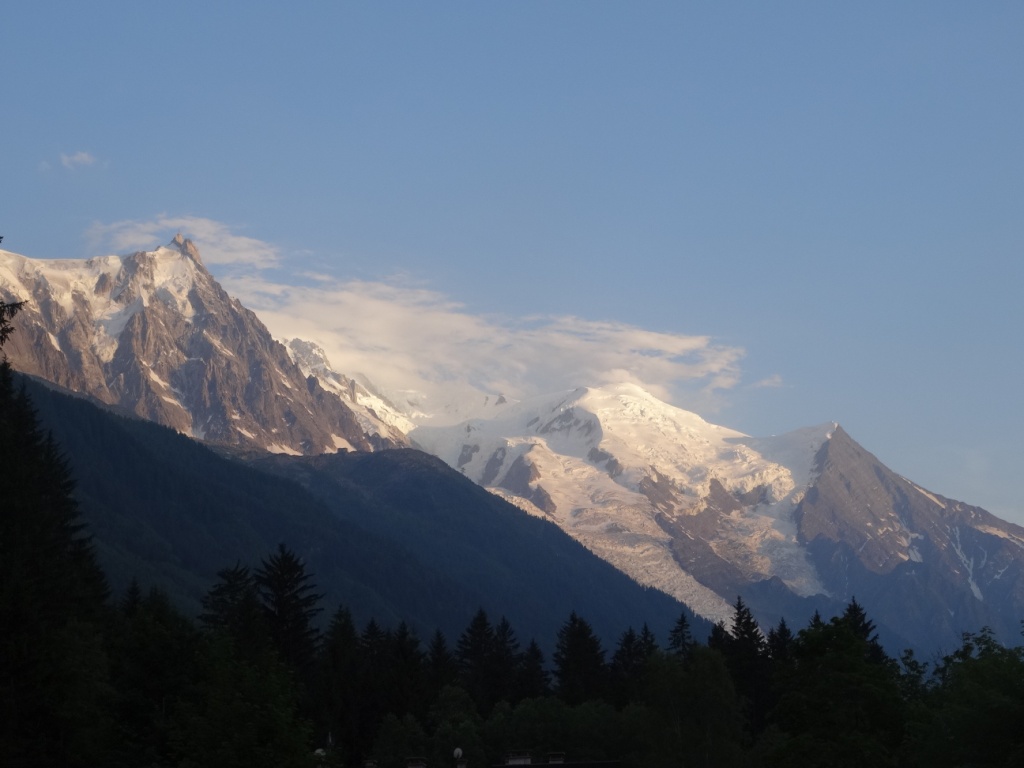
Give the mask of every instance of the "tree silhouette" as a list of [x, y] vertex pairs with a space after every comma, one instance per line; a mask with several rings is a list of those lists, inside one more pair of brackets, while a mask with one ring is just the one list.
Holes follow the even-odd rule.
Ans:
[[590, 624], [573, 611], [565, 624], [559, 629], [554, 657], [558, 695], [569, 705], [579, 704], [592, 699], [602, 698], [606, 692], [606, 676], [605, 653]]
[[[51, 436], [42, 434], [28, 396], [15, 388], [12, 369], [4, 355], [0, 363], [0, 600], [0, 750], [6, 765], [73, 764], [95, 760], [103, 709], [100, 702], [107, 684], [106, 659], [99, 632], [105, 615], [106, 583], [78, 514], [70, 471]], [[0, 345], [13, 332], [10, 322], [22, 305], [0, 303]]]
[[312, 620], [322, 610], [317, 604], [323, 596], [317, 593], [308, 573], [299, 557], [284, 545], [280, 544], [277, 552], [262, 561], [261, 566], [254, 574], [255, 583], [263, 603], [271, 636], [282, 660], [292, 669], [302, 676], [312, 668], [319, 640], [319, 633]]

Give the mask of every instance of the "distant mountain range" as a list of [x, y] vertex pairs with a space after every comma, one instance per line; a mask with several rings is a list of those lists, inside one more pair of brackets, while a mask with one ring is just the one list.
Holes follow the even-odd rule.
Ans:
[[[252, 466], [293, 479], [326, 505], [362, 474], [388, 470], [390, 479], [377, 487], [415, 528], [417, 504], [439, 503], [434, 480], [448, 470], [416, 453], [383, 451], [379, 465], [365, 454], [412, 445], [439, 457], [455, 471], [530, 514], [554, 524], [637, 582], [672, 595], [712, 621], [727, 618], [738, 594], [766, 624], [784, 615], [799, 626], [816, 610], [832, 614], [856, 595], [891, 644], [952, 648], [963, 633], [987, 625], [1009, 640], [1024, 615], [1024, 529], [976, 508], [929, 492], [888, 470], [835, 423], [808, 428], [777, 437], [755, 438], [704, 421], [631, 384], [579, 389], [515, 403], [491, 392], [448, 411], [444, 427], [430, 426], [430, 416], [387, 397], [364, 375], [337, 373], [315, 343], [299, 340], [277, 343], [255, 315], [227, 296], [202, 264], [194, 245], [180, 237], [155, 251], [81, 261], [36, 261], [0, 250], [0, 298], [29, 301], [6, 348], [15, 368], [209, 443], [247, 453]], [[426, 526], [434, 546], [443, 547], [448, 529]], [[416, 475], [416, 484], [406, 487], [398, 479]]]

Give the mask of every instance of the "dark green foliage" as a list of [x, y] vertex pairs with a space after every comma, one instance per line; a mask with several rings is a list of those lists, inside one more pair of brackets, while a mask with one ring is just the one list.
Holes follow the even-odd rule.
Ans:
[[728, 633], [714, 633], [708, 644], [722, 653], [729, 668], [737, 693], [745, 703], [748, 725], [751, 734], [757, 734], [763, 727], [767, 713], [772, 704], [771, 669], [767, 642], [751, 612], [740, 596], [736, 599], [731, 629]]
[[643, 677], [643, 686], [639, 696], [640, 710], [623, 710], [632, 718], [633, 726], [641, 735], [635, 764], [646, 766], [724, 766], [741, 765], [743, 725], [740, 704], [723, 657], [718, 652], [696, 644], [685, 660], [674, 653], [657, 653], [648, 658]]
[[896, 765], [904, 732], [905, 710], [893, 664], [873, 659], [872, 646], [860, 627], [843, 616], [801, 630], [792, 649], [792, 664], [781, 676], [779, 702], [769, 716], [772, 727], [762, 742], [768, 764], [782, 766], [829, 766]]
[[117, 731], [111, 764], [130, 766], [169, 764], [181, 756], [174, 745], [176, 718], [188, 705], [199, 682], [200, 656], [203, 648], [199, 634], [188, 619], [178, 612], [163, 592], [154, 588], [144, 599], [133, 581], [134, 588], [130, 588], [121, 601], [120, 615], [108, 635], [112, 687], [117, 691], [113, 703]]
[[766, 642], [768, 656], [776, 667], [786, 666], [792, 655], [795, 638], [784, 618], [781, 618], [777, 626], [769, 630]]
[[531, 640], [522, 656], [519, 674], [517, 700], [543, 697], [550, 693], [550, 676], [546, 669], [544, 654], [536, 641]]
[[317, 605], [324, 595], [316, 593], [311, 574], [307, 573], [302, 560], [283, 544], [279, 544], [277, 551], [263, 560], [254, 574], [255, 585], [263, 604], [268, 628], [275, 647], [282, 661], [302, 679], [311, 670], [319, 640], [319, 632], [313, 621], [322, 609]]
[[684, 611], [679, 617], [669, 633], [669, 637], [668, 648], [669, 652], [685, 660], [689, 656], [696, 644], [691, 633], [689, 621]]
[[202, 599], [203, 612], [200, 616], [200, 622], [206, 629], [222, 634], [232, 642], [237, 653], [240, 657], [254, 662], [267, 656], [271, 651], [273, 641], [270, 632], [268, 613], [261, 600], [255, 579], [247, 566], [237, 563], [232, 567], [218, 571], [218, 580]]
[[605, 663], [605, 653], [597, 636], [588, 622], [572, 611], [567, 621], [559, 631], [554, 656], [557, 695], [571, 705], [605, 697], [607, 693], [607, 669]]
[[432, 690], [439, 690], [446, 686], [456, 684], [459, 672], [458, 660], [448, 645], [446, 638], [440, 630], [436, 630], [427, 648], [426, 667], [428, 683]]
[[494, 630], [484, 609], [480, 608], [459, 638], [456, 648], [456, 656], [459, 668], [459, 684], [472, 698], [480, 712], [487, 713], [496, 701], [494, 681], [492, 677], [496, 640]]
[[1002, 768], [1024, 765], [1024, 684], [1024, 646], [1008, 648], [997, 642], [988, 627], [977, 632], [965, 634], [960, 648], [942, 659], [936, 670], [934, 685], [913, 710], [914, 723], [906, 753], [918, 756], [921, 766], [998, 766]]
[[239, 658], [235, 653], [232, 644], [217, 635], [209, 637], [201, 655], [198, 672], [199, 682], [192, 692], [193, 698], [180, 708], [173, 743], [181, 758], [178, 764], [182, 768], [224, 768], [262, 766], [266, 768], [308, 767], [311, 752], [309, 726], [299, 717], [295, 691], [289, 672], [271, 656], [258, 664]]
[[[100, 633], [106, 618], [106, 584], [80, 520], [70, 473], [53, 439], [41, 431], [25, 391], [16, 389], [8, 362], [0, 361], [0, 614], [0, 754], [5, 765], [89, 764], [104, 747], [107, 734], [101, 725], [108, 695], [107, 662]], [[8, 321], [18, 311], [16, 305], [0, 304], [0, 343], [12, 332]]]
[[645, 626], [648, 635], [638, 634], [630, 627], [621, 636], [608, 669], [610, 680], [612, 701], [620, 708], [637, 698], [637, 694], [647, 661], [657, 648]]
[[332, 618], [323, 640], [313, 687], [314, 713], [317, 728], [315, 738], [318, 746], [324, 746], [330, 743], [347, 745], [351, 748], [358, 743], [361, 725], [360, 714], [361, 706], [359, 684], [361, 661], [359, 651], [360, 640], [350, 611], [344, 607], [339, 607]]

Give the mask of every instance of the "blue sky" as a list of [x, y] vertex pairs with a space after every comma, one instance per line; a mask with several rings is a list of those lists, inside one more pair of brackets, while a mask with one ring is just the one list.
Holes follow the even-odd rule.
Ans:
[[74, 258], [159, 245], [180, 229], [194, 238], [214, 274], [281, 333], [317, 334], [339, 369], [359, 367], [394, 388], [463, 379], [520, 394], [626, 376], [714, 422], [762, 436], [834, 419], [890, 467], [926, 487], [1023, 523], [1024, 332], [1024, 3], [581, 2], [429, 3], [18, 3], [0, 13], [0, 228], [5, 248], [37, 258]]

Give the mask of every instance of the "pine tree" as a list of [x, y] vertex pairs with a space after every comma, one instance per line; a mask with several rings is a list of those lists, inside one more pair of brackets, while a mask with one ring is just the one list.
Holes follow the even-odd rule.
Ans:
[[687, 617], [685, 612], [681, 612], [679, 617], [670, 632], [669, 637], [668, 650], [674, 655], [684, 660], [689, 657], [695, 645], [692, 635]]
[[426, 660], [426, 671], [429, 688], [434, 696], [445, 686], [454, 684], [458, 675], [458, 663], [454, 653], [449, 648], [447, 640], [441, 630], [437, 628], [428, 645]]
[[496, 701], [494, 683], [492, 676], [495, 641], [494, 630], [484, 609], [480, 608], [459, 638], [456, 648], [456, 656], [459, 666], [459, 682], [475, 701], [481, 714], [486, 714]]
[[545, 667], [545, 660], [542, 650], [535, 640], [531, 640], [522, 656], [520, 667], [518, 690], [518, 700], [544, 697], [550, 693], [550, 676]]
[[324, 595], [317, 594], [304, 565], [297, 555], [281, 543], [277, 552], [264, 560], [254, 574], [255, 583], [264, 606], [271, 637], [282, 659], [288, 667], [303, 676], [311, 669], [319, 640], [319, 632], [312, 621], [322, 609], [317, 605]]
[[857, 601], [855, 597], [853, 597], [838, 620], [848, 627], [855, 635], [863, 640], [867, 645], [868, 660], [880, 664], [889, 660], [878, 638], [874, 622], [868, 618], [865, 610]]
[[521, 658], [518, 639], [509, 621], [503, 616], [495, 628], [493, 648], [489, 664], [492, 692], [495, 702], [504, 700], [514, 704], [518, 699], [517, 683]]
[[607, 669], [605, 663], [605, 653], [598, 638], [590, 625], [573, 611], [567, 621], [558, 631], [556, 648], [554, 656], [557, 693], [562, 700], [571, 705], [579, 704], [591, 700], [601, 698], [606, 694]]
[[[0, 748], [6, 766], [54, 763], [73, 765], [97, 761], [103, 751], [104, 693], [108, 688], [107, 661], [99, 630], [105, 618], [106, 584], [79, 516], [70, 470], [51, 437], [42, 433], [26, 393], [15, 389], [12, 369], [4, 355], [0, 363], [0, 602]], [[10, 322], [22, 305], [0, 303], [0, 346], [13, 330]]]
[[316, 738], [318, 748], [331, 746], [334, 753], [344, 755], [353, 753], [357, 742], [360, 723], [359, 637], [350, 611], [341, 605], [333, 616], [326, 632], [319, 656], [318, 672], [315, 683], [316, 715], [318, 719]]
[[771, 703], [770, 666], [766, 641], [752, 613], [739, 595], [735, 603], [732, 625], [722, 651], [731, 674], [737, 691], [748, 702], [749, 723], [753, 732], [758, 733], [764, 725], [767, 711]]
[[792, 648], [794, 641], [794, 636], [784, 618], [780, 618], [778, 625], [769, 630], [767, 641], [767, 652], [773, 663], [777, 665], [783, 665], [788, 663], [792, 654]]
[[272, 644], [266, 612], [260, 598], [255, 579], [247, 566], [237, 563], [231, 567], [218, 571], [218, 580], [202, 599], [203, 611], [199, 618], [204, 629], [223, 635], [231, 641], [240, 657], [252, 662], [258, 662], [271, 652]]
[[641, 651], [645, 658], [650, 657], [655, 651], [659, 650], [658, 644], [653, 632], [645, 621], [642, 627], [639, 637]]
[[613, 699], [616, 706], [621, 708], [634, 699], [636, 691], [642, 676], [642, 671], [649, 655], [645, 648], [640, 636], [630, 627], [621, 635], [617, 648], [613, 654], [609, 668], [609, 673], [611, 678]]

